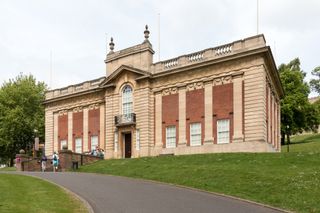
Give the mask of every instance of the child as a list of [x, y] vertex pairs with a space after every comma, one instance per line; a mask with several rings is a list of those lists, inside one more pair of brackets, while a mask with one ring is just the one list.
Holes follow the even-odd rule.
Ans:
[[59, 161], [59, 157], [57, 153], [55, 151], [52, 158], [53, 164], [53, 170], [54, 172], [58, 170]]

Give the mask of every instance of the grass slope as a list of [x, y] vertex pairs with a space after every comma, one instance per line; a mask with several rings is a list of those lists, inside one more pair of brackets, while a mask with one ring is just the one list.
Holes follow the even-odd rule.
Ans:
[[147, 179], [187, 186], [234, 196], [259, 202], [282, 208], [299, 212], [320, 212], [320, 135], [306, 137], [293, 139], [294, 144], [289, 147], [293, 152], [285, 153], [246, 153], [212, 154], [181, 156], [173, 156], [132, 159], [110, 160], [102, 161], [79, 168], [81, 172], [92, 172]]
[[60, 188], [48, 182], [35, 178], [21, 175], [3, 174], [0, 173], [0, 213], [23, 213], [27, 212], [34, 213], [78, 213], [87, 212], [87, 210], [83, 204], [78, 200], [73, 197]]

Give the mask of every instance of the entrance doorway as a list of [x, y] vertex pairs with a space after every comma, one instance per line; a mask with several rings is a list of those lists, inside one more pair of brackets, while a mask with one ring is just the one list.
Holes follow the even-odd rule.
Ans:
[[125, 133], [124, 136], [124, 157], [127, 158], [131, 158], [131, 150], [132, 146], [131, 137], [131, 133]]

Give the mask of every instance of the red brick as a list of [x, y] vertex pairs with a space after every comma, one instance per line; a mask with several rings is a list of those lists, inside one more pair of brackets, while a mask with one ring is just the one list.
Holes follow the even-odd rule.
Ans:
[[213, 129], [214, 143], [217, 143], [217, 121], [221, 119], [229, 119], [230, 121], [230, 142], [232, 141], [233, 131], [233, 83], [228, 83], [230, 84], [218, 85], [213, 87], [213, 94], [212, 92], [213, 98], [213, 105], [212, 103], [213, 111]]
[[179, 98], [178, 94], [173, 94], [171, 95], [163, 96], [162, 99], [162, 133], [163, 147], [167, 146], [166, 145], [166, 127], [169, 126], [176, 126], [176, 146], [179, 136], [179, 124], [178, 126], [179, 120]]
[[203, 144], [204, 138], [205, 123], [204, 122], [204, 89], [196, 89], [198, 90], [194, 90], [186, 92], [186, 137], [188, 147], [190, 144], [190, 124], [193, 123], [201, 123], [201, 144]]

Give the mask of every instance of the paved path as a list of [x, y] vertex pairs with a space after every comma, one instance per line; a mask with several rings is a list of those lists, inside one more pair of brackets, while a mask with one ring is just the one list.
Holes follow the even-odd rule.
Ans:
[[21, 174], [26, 174], [43, 178], [49, 180], [65, 187], [86, 199], [96, 213], [170, 213], [206, 213], [210, 212], [225, 213], [235, 212], [240, 213], [280, 212], [273, 209], [268, 208], [238, 200], [215, 195], [208, 193], [157, 183], [120, 177], [85, 173], [39, 173], [35, 172], [29, 173], [25, 172]]

